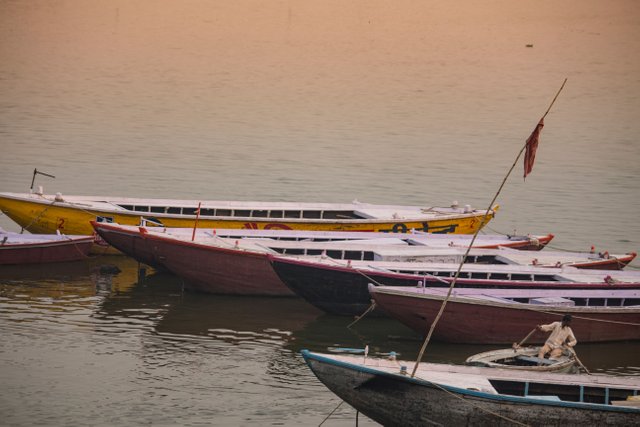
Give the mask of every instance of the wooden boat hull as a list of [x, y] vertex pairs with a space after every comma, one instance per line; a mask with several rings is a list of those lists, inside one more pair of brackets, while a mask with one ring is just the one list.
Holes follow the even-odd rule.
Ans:
[[94, 238], [91, 236], [79, 238], [72, 238], [61, 240], [14, 245], [0, 245], [0, 265], [9, 265], [32, 264], [74, 261], [85, 259], [89, 256], [89, 253], [94, 244]]
[[[511, 344], [520, 340], [530, 332], [536, 325], [547, 324], [562, 318], [563, 314], [573, 314], [571, 327], [579, 343], [635, 340], [640, 339], [640, 306], [618, 308], [542, 305], [536, 310], [498, 303], [480, 303], [457, 297], [451, 297], [432, 335], [433, 339], [446, 342], [476, 344]], [[445, 295], [427, 295], [421, 296], [405, 294], [388, 290], [372, 288], [371, 295], [377, 306], [390, 316], [422, 335], [426, 335], [440, 310]], [[549, 334], [537, 330], [528, 340], [529, 343], [544, 343]]]
[[[365, 271], [337, 264], [329, 265], [275, 256], [270, 256], [274, 270], [286, 286], [313, 305], [326, 312], [339, 315], [354, 316], [362, 315], [371, 305], [371, 296], [368, 289], [369, 283], [391, 286], [415, 287], [420, 282], [426, 281], [429, 286], [437, 286], [448, 287], [448, 283], [444, 283], [432, 277], [369, 270]], [[469, 279], [458, 279], [456, 287], [501, 288], [529, 288], [533, 287], [547, 289], [576, 288], [608, 288], [612, 286], [605, 283], [597, 284], [588, 284], [564, 282], [538, 282], [534, 284], [530, 282], [508, 281], [493, 281]], [[640, 289], [640, 283], [619, 286], [631, 289]], [[374, 310], [371, 315], [384, 315], [380, 310]]]
[[197, 244], [192, 242], [164, 237], [154, 233], [145, 233], [142, 227], [137, 233], [103, 223], [95, 223], [96, 231], [104, 240], [125, 254], [152, 267], [165, 269], [183, 278], [185, 288], [196, 291], [218, 294], [268, 296], [296, 296], [293, 292], [282, 283], [273, 270], [266, 253], [261, 253]]
[[[279, 252], [289, 248], [299, 254], [308, 252], [319, 256], [324, 249], [332, 257], [350, 256], [367, 259], [375, 253], [384, 255], [387, 250], [394, 256], [403, 249], [416, 253], [433, 254], [439, 258], [445, 253], [453, 252], [457, 254], [460, 249], [449, 247], [446, 243], [450, 239], [441, 239], [439, 235], [421, 235], [417, 237], [410, 234], [325, 232], [283, 231], [270, 230], [266, 235], [270, 238], [263, 241], [259, 239], [243, 238], [243, 234], [233, 230], [176, 229], [168, 228], [126, 226], [101, 222], [91, 222], [92, 226], [105, 243], [143, 263], [158, 269], [166, 269], [188, 280], [187, 287], [206, 292], [225, 294], [294, 296], [293, 292], [276, 275], [265, 253], [272, 248]], [[251, 230], [246, 236], [259, 237], [258, 230]], [[358, 240], [362, 236], [373, 239], [375, 243]], [[220, 238], [219, 235], [239, 237], [235, 239]], [[430, 248], [431, 240], [435, 244], [443, 248]], [[494, 251], [482, 249], [483, 253]]]
[[[515, 396], [490, 394], [482, 391], [447, 385], [363, 365], [334, 359], [303, 350], [302, 354], [307, 364], [320, 381], [339, 397], [360, 412], [384, 426], [464, 425], [481, 426], [513, 426], [514, 422], [534, 426], [604, 425], [639, 425], [640, 409], [617, 407], [584, 403], [547, 400], [533, 396]], [[626, 391], [622, 394], [630, 395], [634, 391]], [[473, 369], [496, 370], [489, 368], [469, 368]], [[413, 367], [408, 363], [408, 372]]]
[[578, 263], [571, 265], [577, 268], [585, 269], [604, 270], [622, 270], [633, 261], [636, 257], [638, 253], [632, 252], [622, 256], [614, 258], [607, 258], [596, 262]]
[[[92, 234], [90, 222], [103, 218], [108, 218], [110, 222], [126, 225], [140, 225], [142, 218], [152, 218], [166, 227], [193, 227], [196, 222], [196, 215], [128, 211], [121, 209], [97, 209], [87, 203], [68, 201], [57, 201], [52, 197], [6, 193], [0, 193], [0, 210], [22, 227], [33, 233], [55, 233], [57, 229], [69, 234]], [[389, 218], [371, 219], [301, 219], [275, 218], [213, 217], [200, 216], [197, 221], [197, 228], [310, 230], [327, 231], [360, 231], [405, 232], [412, 230], [435, 233], [472, 234], [494, 217], [494, 211], [490, 211], [485, 219], [485, 211], [473, 211], [469, 213], [443, 215], [426, 220], [420, 218], [392, 219], [390, 213]], [[107, 206], [114, 203], [100, 202], [96, 205]]]

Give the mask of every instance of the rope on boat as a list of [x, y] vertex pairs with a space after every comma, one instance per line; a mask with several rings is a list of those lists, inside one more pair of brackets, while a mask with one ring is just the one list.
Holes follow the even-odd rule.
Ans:
[[52, 206], [56, 203], [56, 200], [55, 199], [37, 216], [25, 227], [21, 227], [20, 235], [21, 233], [22, 235], [24, 231], [29, 229], [33, 223], [42, 217], [43, 214]]
[[[449, 300], [463, 266], [474, 243], [480, 231], [488, 221], [489, 213], [502, 190], [507, 180], [529, 143], [529, 139], [527, 139], [515, 159], [511, 167], [503, 179], [501, 184], [486, 210], [479, 228], [475, 232], [467, 249], [459, 265], [455, 275], [452, 280], [446, 297], [443, 301], [439, 311], [436, 317], [432, 323], [426, 338], [421, 348], [411, 376], [414, 377], [417, 369], [437, 324], [443, 313], [447, 303]], [[563, 83], [553, 99], [547, 110], [539, 121], [541, 121], [546, 117], [566, 83], [566, 77]]]
[[477, 405], [471, 401], [445, 388], [441, 385], [422, 378], [418, 377], [420, 379], [428, 382], [432, 385], [448, 394], [452, 397], [472, 406], [480, 411], [493, 415], [506, 421], [516, 425], [523, 426], [529, 426], [529, 425], [508, 417], [500, 414], [496, 412]]
[[356, 317], [356, 320], [355, 320], [346, 327], [349, 328], [356, 323], [366, 316], [369, 313], [373, 311], [376, 307], [375, 301], [373, 300], [372, 299], [371, 304], [367, 310], [361, 315]]
[[319, 427], [323, 425], [330, 417], [344, 402], [344, 400], [342, 400], [327, 416], [318, 426]]
[[[21, 228], [20, 234], [22, 234], [25, 230], [29, 231], [29, 227], [35, 222], [42, 217], [47, 210], [58, 201], [54, 199], [51, 203], [46, 206], [27, 226]], [[91, 258], [92, 256], [86, 254], [81, 251], [78, 247], [77, 241], [72, 244], [76, 250], [85, 258]], [[81, 208], [78, 209], [93, 216], [96, 214]], [[98, 254], [97, 256], [101, 256], [107, 253], [108, 248], [105, 248], [102, 254]], [[67, 236], [63, 234], [64, 237], [67, 237], [68, 240], [74, 240]]]
[[[353, 268], [353, 270], [364, 277], [368, 280], [375, 284], [377, 286], [382, 286], [384, 285], [369, 276], [358, 268]], [[342, 261], [333, 258], [327, 257], [327, 258], [330, 262], [334, 262], [337, 265], [343, 267], [350, 267], [350, 263], [348, 261], [346, 265], [345, 265], [337, 261]]]
[[[583, 316], [577, 315], [573, 313], [570, 315], [575, 319], [580, 319], [590, 321], [608, 323], [629, 326], [640, 326], [640, 323], [621, 321], [594, 318]], [[563, 316], [565, 313], [561, 313], [546, 311], [542, 309], [527, 308], [525, 309], [532, 311], [557, 316]]]
[[[74, 241], [73, 244], [73, 246], [79, 254], [85, 258], [90, 258], [90, 256], [81, 251], [78, 246], [78, 243]], [[72, 239], [68, 238], [70, 239], [68, 240], [74, 240]], [[69, 236], [64, 236], [67, 237]]]
[[521, 426], [529, 426], [529, 424], [522, 423], [516, 420], [500, 414], [494, 411], [487, 409], [475, 404], [468, 399], [466, 399], [463, 397], [446, 389], [439, 384], [431, 382], [430, 384], [436, 387], [445, 392], [453, 397], [458, 399], [472, 406], [478, 410], [495, 416], [511, 423]]

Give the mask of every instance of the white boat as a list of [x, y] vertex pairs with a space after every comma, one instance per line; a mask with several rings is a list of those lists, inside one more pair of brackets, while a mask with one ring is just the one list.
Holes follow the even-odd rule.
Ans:
[[579, 269], [571, 266], [542, 268], [530, 265], [506, 265], [471, 263], [464, 264], [452, 263], [339, 260], [328, 258], [299, 258], [288, 256], [270, 255], [271, 262], [277, 275], [289, 288], [315, 306], [327, 312], [340, 315], [357, 316], [367, 311], [372, 303], [368, 285], [372, 283], [381, 286], [416, 288], [422, 286], [448, 288], [456, 275], [457, 271], [461, 268], [456, 284], [456, 289], [460, 288], [579, 289], [640, 289], [640, 272], [624, 270], [601, 270]]
[[598, 426], [602, 425], [621, 426], [639, 425], [640, 421], [640, 379], [636, 377], [531, 372], [522, 370], [428, 363], [421, 363], [413, 376], [415, 363], [411, 361], [400, 361], [393, 358], [375, 358], [364, 355], [323, 354], [302, 350], [302, 355], [311, 370], [326, 387], [358, 411], [384, 426], [424, 426], [428, 425], [501, 426], [523, 425], [540, 426]]
[[[443, 235], [371, 233], [289, 231], [231, 230], [216, 230], [129, 226], [102, 222], [92, 222], [93, 226], [102, 239], [123, 253], [143, 263], [168, 270], [185, 279], [185, 288], [211, 293], [253, 295], [294, 295], [276, 275], [268, 259], [269, 254], [321, 257], [340, 260], [381, 260], [401, 258], [406, 261], [427, 260], [431, 262], [454, 261], [461, 259], [467, 248], [449, 246], [455, 241], [468, 245], [471, 239], [469, 235], [451, 235], [452, 239], [442, 239]], [[509, 256], [517, 257], [522, 251], [504, 248], [496, 249], [474, 249], [468, 260], [480, 262], [513, 263]], [[502, 237], [503, 243], [525, 244], [532, 239], [516, 239], [510, 242], [508, 238]], [[481, 238], [476, 240], [477, 244], [493, 244], [499, 239], [490, 239], [486, 242]], [[527, 257], [521, 259], [532, 259], [532, 252], [524, 251]]]
[[577, 362], [567, 350], [559, 357], [554, 359], [537, 357], [541, 347], [535, 346], [533, 347], [519, 347], [493, 350], [480, 353], [468, 357], [465, 362], [467, 365], [497, 368], [526, 370], [536, 372], [547, 372], [568, 373], [576, 370], [575, 366]]
[[168, 227], [237, 228], [248, 229], [300, 229], [324, 231], [369, 231], [406, 232], [413, 229], [426, 232], [472, 234], [493, 218], [498, 207], [487, 211], [472, 209], [469, 205], [459, 206], [457, 202], [445, 207], [390, 205], [372, 204], [355, 201], [351, 203], [327, 203], [191, 200], [137, 198], [106, 196], [71, 196], [59, 194], [45, 195], [41, 189], [34, 193], [0, 193], [0, 210], [26, 230], [36, 233], [53, 233], [57, 230], [63, 230], [68, 233], [83, 234], [92, 233], [89, 221], [102, 219], [121, 224], [138, 225], [143, 217], [150, 217], [156, 222]]

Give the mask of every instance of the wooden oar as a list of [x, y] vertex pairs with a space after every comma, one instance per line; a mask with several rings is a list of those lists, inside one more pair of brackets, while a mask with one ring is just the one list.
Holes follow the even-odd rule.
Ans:
[[576, 361], [579, 365], [586, 373], [590, 375], [591, 374], [590, 372], [580, 360], [577, 355], [573, 347], [568, 346], [566, 347], [573, 356]]
[[516, 350], [521, 347], [523, 343], [529, 339], [532, 334], [536, 332], [538, 328], [536, 327], [519, 343], [513, 343], [512, 347], [515, 351]]

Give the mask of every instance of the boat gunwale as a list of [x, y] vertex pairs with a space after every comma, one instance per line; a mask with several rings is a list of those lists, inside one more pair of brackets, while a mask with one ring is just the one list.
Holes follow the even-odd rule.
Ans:
[[[344, 265], [331, 265], [327, 263], [320, 263], [316, 260], [291, 257], [270, 254], [269, 256], [272, 264], [277, 262], [290, 265], [292, 264], [309, 268], [325, 270], [330, 270], [342, 272], [358, 272], [362, 274], [372, 274], [391, 279], [414, 280], [417, 282], [425, 281], [425, 277], [440, 281], [449, 282], [453, 281], [453, 277], [447, 276], [441, 276], [410, 274], [397, 272], [389, 270], [370, 268], [364, 268], [348, 264]], [[552, 289], [557, 288], [587, 289], [605, 286], [605, 282], [581, 281], [561, 280], [563, 281], [528, 281], [501, 279], [491, 279], [469, 278], [459, 277], [456, 281], [456, 283], [479, 287], [502, 287]], [[622, 282], [611, 285], [615, 289], [640, 289], [640, 281], [633, 282]], [[547, 268], [540, 268], [539, 274], [549, 274], [544, 271]], [[344, 260], [333, 260], [337, 262]]]
[[51, 247], [73, 245], [80, 245], [93, 244], [96, 239], [92, 236], [84, 236], [80, 238], [71, 239], [49, 240], [38, 241], [34, 242], [22, 243], [12, 243], [8, 241], [4, 244], [0, 244], [0, 250], [22, 249], [46, 248]]
[[[640, 305], [624, 306], [570, 306], [555, 304], [542, 304], [522, 303], [514, 301], [499, 301], [497, 299], [491, 299], [473, 298], [451, 294], [448, 299], [448, 303], [454, 303], [479, 306], [498, 307], [502, 309], [509, 309], [522, 310], [559, 312], [575, 314], [640, 314]], [[391, 295], [410, 299], [417, 298], [425, 300], [436, 301], [440, 302], [447, 298], [446, 294], [439, 295], [415, 293], [400, 289], [393, 289], [398, 287], [388, 286], [378, 287], [374, 286], [373, 294], [377, 294]], [[446, 290], [448, 288], [443, 287], [438, 289]], [[570, 292], [571, 288], [566, 291]]]
[[196, 241], [191, 241], [170, 236], [164, 236], [160, 233], [153, 233], [128, 231], [123, 231], [115, 227], [109, 227], [107, 224], [108, 229], [102, 226], [109, 223], [101, 223], [101, 227], [97, 232], [103, 231], [129, 237], [135, 237], [143, 239], [147, 239], [157, 241], [174, 243], [180, 246], [187, 246], [192, 248], [215, 252], [221, 252], [231, 254], [238, 254], [239, 251], [244, 255], [253, 256], [257, 258], [267, 258], [268, 252], [260, 252], [245, 248], [227, 248], [217, 245], [209, 245]]
[[[404, 212], [419, 211], [424, 216], [399, 216], [394, 219], [393, 214], [371, 218], [352, 218], [348, 219], [328, 218], [295, 218], [273, 217], [210, 216], [204, 215], [159, 213], [147, 211], [135, 211], [124, 209], [112, 199], [96, 200], [91, 202], [112, 205], [113, 209], [93, 205], [72, 200], [55, 200], [55, 196], [43, 195], [38, 199], [27, 193], [0, 193], [0, 198], [5, 198], [24, 203], [33, 203], [41, 205], [70, 209], [80, 209], [85, 212], [93, 215], [99, 213], [105, 213], [137, 217], [150, 217], [180, 219], [194, 219], [198, 217], [203, 220], [220, 221], [249, 221], [257, 223], [284, 223], [288, 222], [308, 224], [319, 223], [352, 224], [356, 223], [369, 224], [390, 224], [414, 222], [418, 223], [436, 221], [450, 221], [476, 218], [480, 221], [484, 221], [483, 216], [487, 216], [486, 222], [493, 219], [497, 209], [474, 209], [467, 213], [461, 212], [435, 212], [430, 209], [453, 209], [449, 207], [428, 207], [393, 205], [354, 204], [295, 202], [236, 202], [240, 203], [256, 203], [255, 208], [268, 208], [266, 210], [283, 210], [287, 206], [291, 206], [292, 210], [306, 211], [338, 211], [351, 210], [357, 214], [357, 206], [366, 209], [383, 211], [396, 209]], [[168, 207], [168, 203], [159, 202], [192, 202], [187, 200], [155, 199], [129, 199], [133, 200], [152, 200], [158, 202], [157, 207]], [[181, 205], [175, 207], [196, 209], [199, 203], [236, 203], [227, 201], [193, 201], [193, 205]], [[202, 204], [201, 209], [218, 208]], [[66, 196], [70, 198], [81, 198], [94, 196]], [[243, 206], [242, 210], [251, 210], [254, 208]], [[237, 209], [232, 206], [219, 209]], [[433, 212], [441, 215], [428, 215]], [[150, 202], [146, 206], [153, 206]], [[128, 200], [124, 198], [116, 200]]]
[[525, 370], [533, 372], [563, 372], [569, 369], [577, 363], [563, 352], [560, 359], [548, 359], [556, 361], [550, 364], [537, 366], [531, 365], [510, 365], [496, 361], [511, 358], [516, 358], [519, 356], [538, 356], [541, 345], [534, 347], [530, 347], [504, 348], [477, 353], [468, 357], [465, 361], [466, 365], [485, 367], [492, 367], [504, 369], [514, 369]]
[[[608, 411], [640, 414], [640, 408], [583, 402], [544, 400], [546, 399], [537, 399], [533, 396], [521, 396], [501, 394], [495, 394], [479, 391], [466, 389], [459, 387], [431, 381], [418, 377], [405, 376], [399, 373], [394, 373], [379, 369], [335, 359], [303, 349], [301, 353], [306, 363], [315, 374], [309, 360], [314, 360], [323, 363], [349, 369], [368, 374], [386, 377], [419, 385], [433, 387], [462, 395], [464, 397], [468, 396], [486, 400], [500, 402], [500, 401], [517, 404], [533, 404], [543, 406], [552, 406], [603, 411]], [[588, 387], [598, 387], [622, 389], [636, 391], [638, 389], [625, 385], [612, 385], [608, 387], [596, 382], [597, 385], [588, 385]], [[547, 381], [536, 379], [536, 383], [555, 384], [576, 385], [569, 382], [565, 383], [561, 381]], [[511, 379], [511, 381], [528, 382], [521, 379]], [[493, 378], [489, 375], [485, 375], [485, 379]], [[500, 368], [483, 368], [485, 369], [496, 370]], [[554, 373], [550, 375], [562, 375]]]

